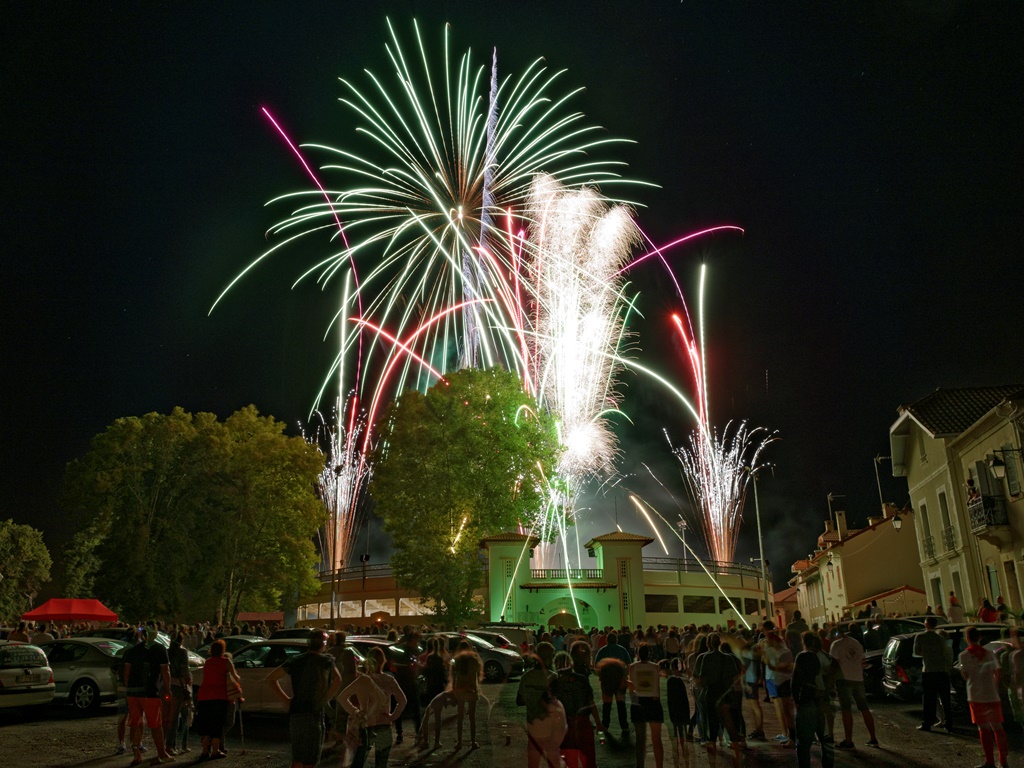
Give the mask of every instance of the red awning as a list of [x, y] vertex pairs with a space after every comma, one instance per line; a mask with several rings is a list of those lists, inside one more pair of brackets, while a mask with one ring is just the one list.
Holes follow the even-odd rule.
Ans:
[[117, 622], [117, 615], [104, 606], [99, 600], [93, 599], [53, 598], [33, 610], [22, 615], [21, 619], [37, 621], [84, 621]]

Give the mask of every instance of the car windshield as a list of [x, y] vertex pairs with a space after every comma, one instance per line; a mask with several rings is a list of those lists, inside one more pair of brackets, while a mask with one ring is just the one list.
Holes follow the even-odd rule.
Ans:
[[110, 639], [105, 639], [92, 645], [107, 655], [117, 657], [125, 648], [129, 647], [127, 643], [123, 641]]
[[35, 668], [47, 666], [48, 662], [45, 653], [36, 646], [24, 644], [15, 644], [0, 647], [0, 669], [25, 668]]
[[492, 643], [478, 636], [471, 634], [464, 635], [467, 640], [480, 647], [488, 649], [495, 647]]

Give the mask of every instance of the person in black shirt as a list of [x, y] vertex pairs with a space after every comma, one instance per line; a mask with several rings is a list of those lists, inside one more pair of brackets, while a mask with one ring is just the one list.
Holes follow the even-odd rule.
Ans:
[[825, 689], [818, 652], [821, 647], [820, 639], [812, 632], [806, 631], [800, 636], [804, 650], [795, 657], [792, 691], [796, 707], [795, 727], [796, 731], [796, 747], [798, 768], [810, 768], [810, 748], [816, 738], [822, 746], [822, 768], [831, 768], [834, 764], [834, 748], [831, 737], [826, 735], [824, 711], [825, 701]]
[[156, 749], [158, 762], [172, 762], [173, 758], [165, 749], [163, 726], [163, 706], [162, 697], [170, 697], [170, 676], [167, 650], [156, 641], [158, 631], [151, 625], [146, 632], [146, 641], [129, 649], [124, 658], [123, 672], [126, 682], [129, 714], [128, 721], [134, 757], [132, 765], [139, 765], [142, 761], [141, 743], [143, 728], [143, 717], [150, 728]]
[[[325, 653], [327, 634], [321, 631], [310, 633], [308, 652], [298, 656], [271, 672], [268, 681], [279, 697], [289, 702], [289, 727], [292, 749], [292, 768], [312, 768], [318, 764], [321, 757], [324, 734], [324, 717], [327, 703], [336, 696], [341, 686], [341, 676], [331, 657]], [[286, 674], [290, 677], [293, 693], [290, 698], [282, 689], [280, 681]]]

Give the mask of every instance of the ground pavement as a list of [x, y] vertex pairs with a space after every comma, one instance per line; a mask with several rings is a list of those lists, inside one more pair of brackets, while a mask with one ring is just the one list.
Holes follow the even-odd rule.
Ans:
[[[116, 720], [115, 708], [105, 706], [96, 717], [77, 717], [65, 709], [55, 708], [41, 718], [0, 710], [0, 765], [4, 768], [42, 768], [49, 765], [64, 768], [127, 768], [132, 757], [114, 755]], [[975, 730], [966, 723], [950, 736], [944, 732], [922, 733], [915, 730], [921, 716], [921, 707], [890, 701], [872, 703], [881, 747], [877, 750], [863, 745], [867, 738], [860, 716], [855, 717], [854, 740], [858, 748], [852, 752], [836, 751], [836, 763], [839, 768], [869, 766], [892, 768], [951, 768], [955, 766], [976, 766], [983, 762]], [[516, 681], [502, 685], [484, 685], [487, 701], [480, 714], [479, 749], [454, 751], [455, 723], [451, 717], [445, 721], [442, 749], [419, 755], [408, 740], [408, 723], [406, 730], [407, 741], [393, 749], [389, 766], [420, 766], [434, 768], [517, 768], [526, 764], [526, 740], [523, 709], [515, 705]], [[281, 768], [289, 764], [287, 724], [283, 719], [246, 715], [243, 709], [244, 748], [242, 731], [237, 726], [228, 735], [229, 758], [213, 763], [219, 768]], [[796, 766], [795, 751], [768, 741], [751, 741], [744, 755], [745, 767]], [[707, 751], [691, 742], [681, 747], [669, 743], [667, 722], [663, 730], [666, 768], [712, 768]], [[635, 764], [632, 745], [613, 741], [598, 747], [598, 768], [632, 768]], [[1016, 757], [1024, 752], [1024, 739], [1017, 733], [1011, 735], [1011, 766], [1024, 763]], [[207, 765], [198, 761], [197, 738], [192, 737], [193, 752], [178, 757], [175, 766]], [[769, 738], [780, 731], [771, 706], [765, 704], [765, 729]], [[731, 767], [731, 751], [720, 748], [715, 768]], [[341, 768], [341, 756], [329, 752], [322, 763], [325, 768]], [[649, 745], [644, 765], [655, 765]], [[617, 713], [612, 712], [612, 732], [618, 733]], [[819, 751], [812, 750], [812, 765], [819, 765]], [[468, 726], [463, 741], [469, 743]]]

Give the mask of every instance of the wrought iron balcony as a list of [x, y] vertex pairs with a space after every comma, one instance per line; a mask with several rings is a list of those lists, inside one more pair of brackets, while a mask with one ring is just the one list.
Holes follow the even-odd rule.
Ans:
[[936, 553], [934, 536], [928, 535], [923, 538], [922, 542], [924, 558], [926, 560], [934, 559], [936, 557]]
[[981, 496], [968, 502], [968, 511], [971, 523], [971, 529], [973, 533], [979, 534], [994, 526], [1005, 526], [1009, 524], [1005, 502], [1002, 497], [988, 496]]
[[943, 529], [941, 533], [942, 544], [944, 552], [953, 552], [956, 548], [956, 542], [955, 529], [951, 526], [950, 526]]
[[531, 580], [565, 580], [570, 579], [576, 581], [602, 581], [604, 573], [603, 569], [531, 569]]

